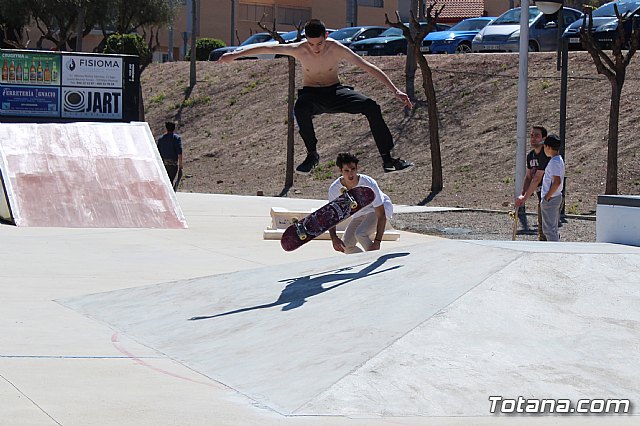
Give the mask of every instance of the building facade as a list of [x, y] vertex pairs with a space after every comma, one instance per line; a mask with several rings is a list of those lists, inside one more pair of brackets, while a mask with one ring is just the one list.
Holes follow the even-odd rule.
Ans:
[[[227, 45], [237, 45], [251, 35], [262, 30], [256, 22], [261, 22], [271, 30], [274, 26], [277, 31], [293, 31], [299, 23], [303, 23], [312, 17], [322, 19], [329, 28], [339, 29], [347, 26], [362, 25], [385, 25], [385, 14], [393, 21], [396, 19], [396, 10], [405, 23], [410, 19], [411, 0], [182, 0], [176, 18], [172, 25], [159, 31], [157, 39], [160, 45], [155, 46], [154, 61], [159, 62], [183, 59], [190, 45], [190, 37], [192, 30], [192, 2], [196, 1], [197, 7], [196, 33], [198, 38], [216, 38], [221, 40]], [[514, 5], [519, 6], [520, 0], [435, 0], [438, 6], [445, 5], [439, 22], [454, 23], [466, 18], [484, 15], [489, 16], [497, 16]], [[91, 52], [102, 39], [101, 31], [94, 31], [83, 39], [83, 51]], [[30, 30], [31, 38], [35, 39], [40, 32], [33, 24]], [[51, 43], [45, 41], [45, 48], [51, 48]], [[426, 0], [428, 5], [432, 0]]]
[[[207, 37], [220, 39], [228, 45], [237, 45], [252, 34], [263, 31], [257, 24], [260, 20], [267, 28], [275, 28], [279, 31], [290, 31], [295, 29], [298, 23], [303, 23], [312, 17], [322, 19], [328, 27], [337, 29], [354, 25], [385, 25], [385, 13], [393, 22], [397, 10], [403, 22], [409, 20], [411, 0], [230, 0], [199, 0], [199, 23], [196, 30], [200, 37]], [[440, 21], [454, 23], [466, 18], [484, 15], [496, 16], [509, 9], [511, 0], [436, 0], [440, 4], [445, 4]], [[172, 46], [173, 59], [182, 59], [189, 44], [188, 39], [191, 27], [190, 0], [186, 0], [170, 30], [160, 32], [159, 39], [160, 45], [154, 59], [158, 61], [167, 60], [170, 46]]]
[[[256, 22], [261, 22], [271, 30], [274, 26], [277, 31], [288, 31], [295, 30], [297, 25], [305, 22], [312, 17], [322, 19], [328, 27], [337, 29], [347, 26], [361, 24], [384, 25], [386, 12], [392, 20], [398, 7], [399, 0], [358, 0], [355, 8], [356, 0], [215, 0], [199, 0], [199, 27], [197, 31], [200, 37], [207, 37], [220, 39], [228, 45], [237, 45], [252, 34], [263, 31]], [[168, 37], [172, 37], [174, 58], [183, 58], [186, 43], [185, 38], [190, 32], [190, 0], [187, 0], [186, 4], [181, 8], [173, 25], [173, 31], [161, 32], [159, 38], [161, 49], [166, 53], [170, 42]]]

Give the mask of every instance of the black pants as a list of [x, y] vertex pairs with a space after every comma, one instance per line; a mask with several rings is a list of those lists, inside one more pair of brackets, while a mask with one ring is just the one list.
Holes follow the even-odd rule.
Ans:
[[174, 182], [174, 181], [178, 172], [178, 166], [176, 165], [165, 165], [165, 168], [169, 177], [170, 181], [173, 186]]
[[384, 155], [389, 154], [394, 145], [393, 139], [389, 129], [384, 120], [379, 106], [376, 102], [350, 87], [337, 84], [329, 87], [304, 87], [298, 91], [298, 98], [294, 107], [294, 112], [301, 136], [308, 152], [316, 152], [317, 141], [312, 120], [313, 116], [325, 113], [333, 114], [338, 113], [361, 114], [365, 115], [369, 122], [370, 128], [380, 154]]

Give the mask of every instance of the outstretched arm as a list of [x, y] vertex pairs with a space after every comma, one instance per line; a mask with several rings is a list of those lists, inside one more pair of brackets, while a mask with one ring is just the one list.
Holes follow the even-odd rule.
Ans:
[[407, 94], [400, 90], [380, 68], [364, 59], [345, 46], [339, 45], [341, 59], [342, 59], [355, 65], [374, 77], [382, 83], [393, 92], [395, 97], [402, 101], [405, 107], [412, 108], [413, 106]]
[[296, 57], [297, 46], [298, 47], [300, 43], [282, 44], [277, 44], [262, 46], [252, 46], [236, 50], [225, 54], [220, 57], [219, 62], [225, 63], [229, 63], [239, 58], [246, 56], [251, 56], [263, 54], [287, 55]]

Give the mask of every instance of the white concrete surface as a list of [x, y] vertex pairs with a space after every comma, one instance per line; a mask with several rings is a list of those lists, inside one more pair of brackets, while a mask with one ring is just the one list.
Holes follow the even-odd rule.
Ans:
[[[285, 253], [276, 241], [263, 241], [261, 232], [270, 221], [269, 210], [276, 198], [177, 194], [190, 227], [182, 230], [25, 228], [0, 225], [0, 425], [61, 425], [434, 424], [638, 424], [639, 416], [499, 416], [489, 414], [488, 395], [499, 394], [505, 397], [631, 398], [637, 414], [640, 325], [638, 314], [640, 249], [621, 245], [518, 242], [462, 242], [406, 233], [397, 241], [383, 243], [383, 252], [346, 256], [332, 251], [329, 241], [313, 242], [292, 253]], [[195, 321], [188, 318], [275, 302], [282, 295], [288, 304]], [[320, 200], [276, 200], [292, 209], [313, 208]], [[379, 265], [373, 263], [383, 255], [397, 254]], [[355, 273], [357, 279], [344, 283], [344, 274]], [[283, 291], [289, 283], [296, 287], [293, 295]], [[377, 266], [365, 277], [362, 268]], [[345, 266], [353, 269], [326, 273]], [[301, 294], [307, 302], [298, 307]]]
[[[458, 254], [459, 243], [443, 240], [403, 249], [299, 263], [284, 268], [280, 265], [235, 273], [130, 289], [64, 300], [61, 303], [109, 325], [115, 329], [245, 394], [279, 412], [290, 414], [367, 361], [475, 286], [517, 258], [518, 252], [471, 246]], [[480, 256], [487, 260], [475, 267], [472, 275], [466, 268], [456, 268], [457, 262], [471, 262]]]

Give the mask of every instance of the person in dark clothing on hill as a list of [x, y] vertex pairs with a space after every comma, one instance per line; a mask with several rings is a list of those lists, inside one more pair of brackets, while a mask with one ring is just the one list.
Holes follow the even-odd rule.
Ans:
[[176, 127], [174, 122], [169, 121], [165, 123], [166, 133], [158, 139], [157, 144], [158, 150], [165, 166], [168, 175], [173, 187], [173, 185], [179, 170], [182, 170], [183, 166], [183, 150], [181, 137], [174, 133]]

